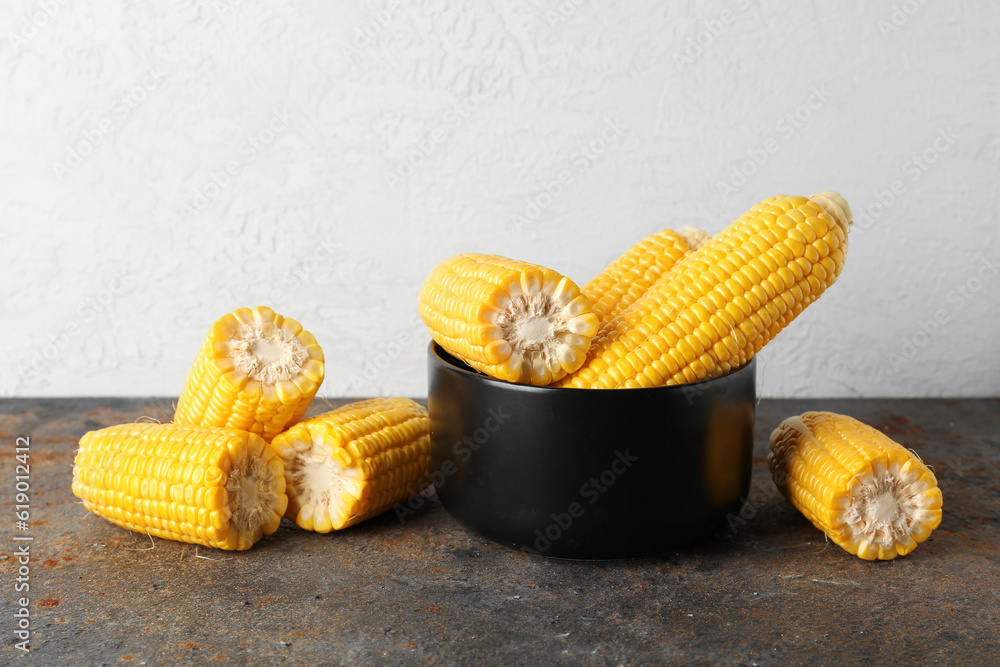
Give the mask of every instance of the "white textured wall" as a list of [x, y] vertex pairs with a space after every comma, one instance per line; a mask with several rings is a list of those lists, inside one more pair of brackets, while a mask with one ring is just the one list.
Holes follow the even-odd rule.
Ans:
[[838, 189], [852, 202], [857, 222], [841, 281], [764, 351], [763, 389], [768, 396], [895, 396], [994, 395], [1000, 392], [1000, 231], [998, 227], [1000, 64], [1000, 6], [988, 0], [957, 2], [710, 1], [550, 2], [178, 0], [167, 4], [39, 0], [5, 2], [0, 10], [0, 307], [0, 395], [176, 395], [206, 327], [218, 316], [240, 305], [266, 304], [299, 320], [316, 335], [327, 353], [326, 395], [425, 394], [425, 335], [414, 315], [418, 286], [435, 263], [459, 251], [488, 251], [544, 263], [583, 282], [629, 244], [660, 227], [696, 224], [715, 232], [766, 195]]

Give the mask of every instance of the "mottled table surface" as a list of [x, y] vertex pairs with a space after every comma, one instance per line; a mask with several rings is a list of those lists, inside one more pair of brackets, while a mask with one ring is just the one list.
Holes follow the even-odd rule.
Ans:
[[[334, 535], [311, 534], [287, 523], [248, 552], [230, 553], [132, 534], [86, 512], [71, 494], [71, 465], [78, 438], [88, 430], [145, 417], [169, 420], [170, 399], [10, 399], [0, 401], [0, 470], [4, 517], [0, 542], [2, 662], [13, 664], [319, 664], [352, 663], [653, 664], [897, 663], [998, 664], [1000, 650], [1000, 400], [763, 400], [758, 407], [752, 491], [741, 518], [720, 527], [708, 541], [651, 558], [600, 562], [561, 561], [530, 555], [491, 543], [458, 525], [434, 500], [403, 522], [391, 513]], [[849, 413], [917, 451], [936, 471], [945, 497], [945, 517], [939, 529], [911, 555], [888, 562], [865, 563], [830, 543], [778, 495], [765, 470], [767, 435], [782, 418], [813, 408]], [[17, 558], [15, 537], [30, 536], [30, 654], [15, 648]], [[28, 531], [16, 530], [13, 498], [16, 437], [30, 437], [30, 523]]]

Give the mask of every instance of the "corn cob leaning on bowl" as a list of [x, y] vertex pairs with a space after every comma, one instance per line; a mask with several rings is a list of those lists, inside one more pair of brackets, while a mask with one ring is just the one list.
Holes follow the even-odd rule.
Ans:
[[323, 380], [324, 374], [324, 356], [315, 338], [296, 321], [277, 314], [270, 308], [259, 306], [252, 309], [240, 308], [222, 317], [212, 325], [187, 376], [174, 416], [175, 423], [234, 428], [256, 433], [268, 441], [304, 415]]
[[912, 453], [877, 430], [848, 416], [825, 412], [808, 412], [787, 419], [771, 433], [768, 465], [777, 487], [807, 519], [845, 550], [867, 560], [887, 560], [909, 553], [930, 536], [942, 519], [942, 495], [933, 472]]
[[429, 423], [427, 412], [422, 406], [406, 398], [378, 398], [353, 403], [298, 423], [271, 441], [283, 461], [289, 499], [287, 516], [302, 528], [323, 533], [344, 528], [380, 514], [418, 490], [431, 466]]
[[846, 201], [838, 193], [826, 192], [807, 198], [781, 195], [764, 200], [687, 256], [625, 311], [601, 328], [583, 365], [556, 386], [583, 388], [630, 388], [682, 384], [717, 377], [744, 364], [836, 280], [843, 266], [852, 216]]
[[72, 490], [88, 510], [128, 530], [172, 540], [242, 551], [276, 530], [287, 505], [284, 471], [280, 457], [259, 436], [244, 431], [188, 425], [136, 423], [114, 426], [87, 433], [82, 437], [75, 461]]
[[433, 339], [446, 350], [475, 368], [493, 377], [513, 382], [547, 385], [579, 367], [583, 362], [593, 335], [598, 331], [598, 320], [588, 300], [574, 283], [551, 269], [494, 255], [464, 254], [455, 256], [436, 266], [424, 284], [419, 296], [419, 312]]

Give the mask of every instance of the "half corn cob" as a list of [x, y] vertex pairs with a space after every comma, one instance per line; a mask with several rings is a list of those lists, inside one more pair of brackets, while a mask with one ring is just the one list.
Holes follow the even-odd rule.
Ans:
[[701, 229], [693, 227], [684, 227], [678, 230], [665, 229], [650, 235], [635, 244], [581, 288], [602, 325], [611, 320], [629, 307], [645, 293], [649, 288], [666, 274], [687, 254], [698, 248], [708, 240], [709, 235]]
[[777, 486], [799, 511], [832, 540], [847, 551], [867, 560], [886, 560], [909, 553], [939, 525], [942, 515], [942, 496], [934, 474], [913, 454], [875, 429], [847, 416], [824, 412], [809, 412], [786, 420], [771, 433], [768, 465]]
[[72, 490], [88, 510], [128, 530], [173, 540], [232, 550], [244, 550], [277, 529], [287, 504], [282, 460], [257, 434], [227, 429], [169, 424], [138, 423], [115, 426], [84, 434], [75, 461]]
[[423, 286], [419, 298], [419, 312], [433, 339], [445, 349], [471, 366], [491, 376], [513, 382], [547, 385], [579, 367], [583, 363], [593, 335], [598, 331], [598, 320], [588, 300], [572, 281], [547, 268], [494, 255], [465, 254], [452, 257], [436, 267]]
[[629, 388], [681, 384], [716, 377], [743, 365], [837, 279], [843, 265], [847, 243], [847, 232], [852, 220], [850, 208], [838, 193], [828, 192], [808, 198], [780, 195], [761, 202], [678, 263], [666, 278], [656, 283], [628, 309], [602, 327], [584, 364], [558, 386], [589, 388]]
[[377, 398], [350, 404], [335, 410], [300, 422], [274, 439], [273, 444], [283, 460], [289, 500], [287, 516], [302, 528], [323, 533], [344, 528], [380, 514], [418, 490], [431, 465], [429, 422], [426, 409], [406, 398]]
[[324, 356], [315, 338], [296, 321], [277, 314], [269, 308], [259, 306], [252, 309], [240, 308], [220, 318], [211, 327], [189, 372], [173, 419], [176, 423], [235, 428], [256, 433], [268, 441], [304, 415], [324, 378]]

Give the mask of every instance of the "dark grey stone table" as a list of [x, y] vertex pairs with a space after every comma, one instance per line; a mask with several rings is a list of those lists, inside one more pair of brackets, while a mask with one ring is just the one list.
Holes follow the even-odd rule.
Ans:
[[[998, 664], [1000, 650], [1000, 400], [764, 400], [758, 409], [753, 488], [741, 517], [724, 525], [706, 542], [645, 559], [604, 562], [568, 562], [527, 555], [487, 541], [461, 527], [433, 500], [402, 523], [391, 513], [337, 534], [319, 535], [286, 524], [248, 552], [230, 553], [132, 534], [86, 512], [71, 494], [71, 466], [78, 437], [90, 430], [147, 416], [166, 421], [172, 412], [170, 399], [12, 399], [0, 401], [0, 470], [4, 517], [0, 542], [2, 662], [10, 664], [374, 664], [422, 662], [445, 664], [844, 664]], [[777, 494], [765, 471], [767, 436], [782, 418], [811, 408], [850, 413], [917, 451], [936, 470], [946, 503], [942, 526], [911, 555], [888, 562], [864, 562], [831, 544]], [[30, 655], [16, 650], [16, 536], [30, 535]], [[16, 531], [13, 496], [16, 437], [31, 437], [30, 529]]]

